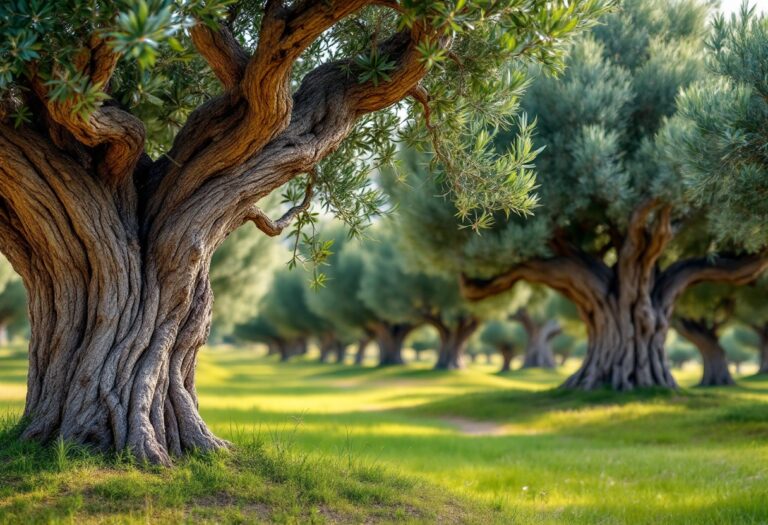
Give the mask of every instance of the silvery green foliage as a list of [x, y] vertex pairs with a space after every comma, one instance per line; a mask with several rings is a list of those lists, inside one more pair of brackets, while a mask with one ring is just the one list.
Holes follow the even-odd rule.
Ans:
[[726, 247], [743, 246], [750, 251], [762, 250], [768, 243], [768, 201], [764, 198], [768, 188], [768, 17], [758, 15], [745, 5], [740, 12], [727, 19], [719, 15], [713, 22], [713, 30], [706, 42], [709, 68], [712, 74], [706, 81], [697, 83], [684, 91], [678, 99], [679, 115], [671, 121], [666, 134], [669, 155], [678, 162], [680, 172], [693, 192], [698, 205], [707, 209], [707, 215], [720, 243]]
[[329, 257], [323, 270], [326, 277], [325, 285], [307, 294], [306, 298], [310, 311], [327, 320], [345, 332], [362, 339], [368, 327], [378, 319], [374, 312], [368, 308], [359, 296], [364, 268], [364, 253], [374, 241], [369, 239], [350, 239], [346, 231], [336, 228], [331, 232], [324, 231], [323, 236], [332, 238], [334, 242], [331, 248], [332, 253]]
[[[434, 29], [434, 36], [421, 42], [418, 49], [430, 71], [423, 84], [429, 91], [434, 135], [424, 126], [422, 105], [407, 100], [381, 112], [363, 117], [338, 151], [323, 161], [318, 170], [317, 191], [319, 203], [358, 232], [383, 203], [380, 195], [368, 180], [371, 170], [394, 159], [394, 136], [415, 145], [433, 142], [444, 154], [433, 170], [437, 178], [446, 184], [465, 221], [479, 223], [481, 218], [498, 210], [528, 212], [535, 201], [528, 195], [534, 183], [528, 166], [533, 157], [529, 141], [503, 155], [494, 150], [491, 140], [497, 130], [510, 127], [517, 117], [517, 100], [526, 80], [519, 70], [524, 61], [534, 61], [553, 73], [562, 70], [563, 49], [572, 35], [588, 27], [615, 2], [611, 0], [393, 0], [394, 7], [374, 4], [328, 29], [302, 56], [294, 68], [293, 87], [297, 89], [305, 75], [320, 64], [335, 61], [361, 83], [386, 84], [395, 65], [391, 57], [378, 55], [377, 45], [395, 32], [418, 23]], [[154, 159], [163, 155], [192, 110], [221, 90], [193, 47], [187, 30], [199, 20], [212, 27], [226, 23], [248, 53], [256, 49], [266, 0], [11, 0], [0, 3], [0, 118], [22, 125], [33, 118], [26, 101], [29, 90], [27, 77], [31, 70], [49, 87], [52, 99], [73, 101], [73, 110], [83, 117], [111, 98], [143, 120], [148, 129], [147, 150]], [[95, 35], [123, 56], [107, 89], [79, 71], [76, 64], [84, 45]], [[284, 1], [291, 8], [313, 3], [309, 0]], [[440, 37], [452, 40], [450, 52], [437, 43]], [[286, 191], [288, 195], [300, 195], [296, 183]]]
[[[427, 159], [410, 152], [405, 153], [403, 184], [385, 183], [384, 187], [400, 204], [402, 231], [413, 250], [426, 266], [464, 272], [479, 277], [488, 277], [529, 259], [550, 256], [550, 244], [556, 236], [611, 264], [634, 207], [648, 199], [657, 198], [673, 206], [676, 220], [685, 219], [685, 226], [699, 221], [673, 159], [664, 158], [658, 136], [668, 118], [674, 113], [677, 93], [705, 76], [704, 42], [710, 5], [698, 1], [630, 0], [571, 46], [563, 75], [555, 79], [534, 70], [535, 79], [521, 101], [521, 107], [536, 124], [533, 148], [545, 148], [536, 158], [538, 204], [532, 216], [496, 214], [490, 229], [477, 235], [469, 229], [457, 231], [445, 227], [458, 211], [448, 199], [427, 201], [426, 196], [444, 193], [428, 178]], [[517, 139], [515, 132], [495, 138], [501, 148]]]

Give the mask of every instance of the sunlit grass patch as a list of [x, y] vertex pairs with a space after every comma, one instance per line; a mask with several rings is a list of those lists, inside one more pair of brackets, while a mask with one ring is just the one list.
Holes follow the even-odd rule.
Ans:
[[[0, 463], [0, 514], [25, 512], [42, 522], [74, 516], [83, 521], [175, 523], [184, 521], [310, 523], [362, 522], [615, 523], [768, 523], [768, 378], [743, 377], [736, 388], [692, 388], [699, 372], [690, 366], [679, 379], [684, 386], [676, 391], [650, 389], [621, 394], [608, 391], [568, 392], [556, 388], [576, 363], [557, 371], [523, 370], [497, 375], [495, 365], [477, 365], [460, 372], [432, 372], [428, 363], [386, 369], [320, 364], [310, 358], [281, 363], [248, 350], [231, 348], [204, 350], [198, 370], [201, 412], [214, 431], [237, 445], [232, 454], [184, 458], [173, 471], [147, 470], [114, 457], [80, 456], [77, 448], [68, 451], [60, 463], [54, 446], [41, 464], [36, 449], [14, 449], [12, 463]], [[0, 389], [23, 390], [22, 380], [0, 381]], [[13, 403], [14, 418], [20, 414], [23, 398], [12, 401], [0, 395], [0, 404]]]

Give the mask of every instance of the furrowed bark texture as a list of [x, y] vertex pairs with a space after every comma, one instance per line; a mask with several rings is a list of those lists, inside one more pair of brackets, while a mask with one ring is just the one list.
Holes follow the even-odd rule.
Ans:
[[[197, 352], [208, 337], [212, 298], [208, 275], [211, 255], [229, 233], [249, 220], [269, 235], [276, 235], [300, 209], [273, 223], [254, 204], [289, 180], [308, 173], [346, 137], [360, 115], [384, 108], [408, 95], [425, 73], [416, 48], [425, 33], [421, 27], [401, 32], [378, 44], [395, 63], [390, 82], [360, 84], [336, 63], [324, 64], [307, 74], [297, 92], [291, 95], [290, 78], [293, 63], [321, 33], [344, 17], [376, 1], [330, 0], [322, 2], [268, 2], [254, 55], [248, 57], [225, 27], [217, 31], [200, 24], [193, 30], [193, 41], [224, 85], [224, 93], [192, 112], [167, 155], [154, 163], [144, 152], [144, 126], [138, 119], [108, 102], [85, 119], [73, 116], [71, 103], [50, 101], [45, 84], [30, 71], [28, 92], [34, 120], [18, 129], [0, 121], [0, 248], [21, 276], [28, 291], [31, 334], [25, 437], [48, 441], [58, 437], [102, 449], [129, 449], [140, 459], [168, 465], [172, 456], [191, 450], [213, 450], [227, 445], [211, 433], [198, 413], [194, 383]], [[86, 50], [90, 57], [82, 71], [107, 87], [118, 58], [99, 38], [91, 39]]]
[[702, 357], [703, 373], [699, 386], [726, 386], [735, 384], [729, 370], [726, 354], [719, 341], [716, 327], [709, 326], [705, 321], [685, 318], [681, 318], [676, 325], [677, 331], [698, 349]]
[[452, 326], [437, 322], [432, 323], [438, 332], [440, 339], [440, 346], [438, 350], [438, 358], [434, 368], [436, 369], [449, 370], [462, 369], [465, 367], [464, 356], [467, 345], [469, 339], [479, 326], [479, 322], [475, 317], [467, 316], [460, 319]]
[[675, 301], [684, 290], [701, 281], [715, 281], [743, 284], [755, 279], [768, 265], [765, 255], [692, 259], [679, 261], [662, 270], [658, 264], [658, 259], [673, 236], [669, 208], [660, 206], [653, 200], [638, 207], [633, 214], [626, 234], [617, 250], [618, 260], [611, 268], [598, 258], [584, 252], [559, 239], [552, 243], [553, 257], [522, 262], [507, 273], [488, 280], [463, 278], [462, 283], [465, 296], [477, 300], [506, 291], [520, 280], [544, 284], [558, 291], [575, 303], [588, 332], [587, 354], [580, 368], [562, 386], [569, 388], [589, 390], [608, 386], [616, 390], [628, 390], [638, 387], [676, 387], [666, 362], [664, 345]]
[[521, 308], [511, 318], [518, 321], [522, 324], [528, 338], [522, 368], [554, 368], [556, 365], [554, 355], [551, 346], [551, 340], [563, 331], [556, 320], [549, 320], [543, 323], [537, 322], [526, 310]]

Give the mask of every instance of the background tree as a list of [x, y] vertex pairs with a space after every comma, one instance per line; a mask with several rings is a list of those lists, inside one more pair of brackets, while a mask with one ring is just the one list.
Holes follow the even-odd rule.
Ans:
[[234, 334], [239, 340], [260, 343], [267, 345], [268, 351], [268, 355], [278, 354], [281, 361], [287, 361], [293, 354], [296, 349], [295, 344], [288, 340], [271, 324], [262, 316], [256, 316], [243, 323], [239, 324], [235, 327]]
[[[498, 301], [479, 306], [471, 304], [461, 296], [457, 278], [438, 274], [428, 274], [418, 270], [408, 262], [407, 248], [398, 242], [398, 232], [391, 223], [384, 223], [378, 231], [382, 234], [377, 237], [377, 242], [367, 250], [366, 265], [362, 282], [361, 297], [367, 305], [379, 318], [386, 319], [391, 323], [413, 327], [427, 323], [436, 330], [440, 340], [436, 369], [453, 369], [464, 368], [463, 357], [469, 339], [479, 327], [481, 320], [498, 307]], [[388, 233], [383, 235], [384, 228], [388, 228]]]
[[502, 357], [502, 366], [500, 372], [509, 372], [511, 369], [511, 363], [518, 351], [525, 346], [527, 338], [522, 327], [518, 324], [502, 320], [490, 320], [484, 324], [480, 337], [482, 342], [489, 347], [495, 349]]
[[219, 340], [232, 334], [236, 326], [256, 316], [258, 303], [271, 284], [272, 267], [279, 258], [276, 242], [254, 228], [240, 228], [231, 234], [213, 256], [211, 262], [210, 276], [211, 288], [215, 298], [212, 311], [212, 338]]
[[742, 365], [754, 360], [754, 352], [750, 351], [748, 342], [754, 335], [746, 328], [736, 325], [729, 330], [722, 339], [722, 346], [724, 347], [728, 361], [734, 365], [735, 374], [741, 374], [742, 370]]
[[432, 327], [426, 326], [422, 326], [410, 334], [406, 345], [413, 350], [415, 357], [415, 361], [419, 362], [423, 360], [422, 355], [425, 352], [429, 352], [433, 351], [436, 353], [439, 348], [440, 342], [436, 332]]
[[577, 343], [577, 338], [570, 334], [562, 332], [552, 340], [552, 350], [555, 356], [559, 358], [558, 363], [559, 367], [565, 365], [568, 360], [574, 355], [574, 351]]
[[670, 362], [673, 367], [681, 370], [688, 362], [697, 360], [700, 355], [695, 346], [683, 337], [674, 337], [671, 343], [668, 343], [667, 348], [667, 355]]
[[[344, 334], [344, 340], [355, 340], [358, 344], [355, 360], [356, 364], [362, 364], [366, 347], [375, 335], [374, 327], [378, 320], [375, 316], [358, 297], [363, 269], [363, 260], [359, 239], [350, 239], [347, 230], [340, 225], [330, 225], [322, 230], [322, 239], [332, 242], [330, 248], [331, 254], [325, 259], [323, 270], [325, 282], [323, 286], [306, 292], [307, 305], [313, 314], [325, 320], [336, 328], [337, 333]], [[336, 361], [343, 361], [343, 356], [337, 354]], [[337, 345], [336, 352], [343, 351], [343, 347]]]
[[736, 306], [734, 315], [740, 324], [749, 329], [752, 333], [751, 337], [740, 331], [739, 335], [743, 343], [756, 349], [758, 354], [758, 374], [768, 374], [768, 300], [768, 277], [764, 276], [755, 282], [739, 288], [736, 295]]
[[509, 318], [519, 322], [525, 331], [527, 338], [522, 368], [540, 367], [545, 368], [552, 368], [556, 366], [552, 345], [553, 340], [562, 333], [562, 327], [559, 318], [559, 310], [568, 307], [567, 302], [556, 294], [540, 288], [536, 288], [525, 306], [517, 309]]
[[[753, 279], [768, 263], [762, 254], [751, 256], [763, 246], [738, 242], [686, 244], [687, 250], [672, 249], [670, 243], [690, 227], [702, 231], [709, 242], [720, 238], [708, 218], [709, 207], [689, 204], [687, 191], [673, 158], [664, 155], [670, 132], [658, 133], [673, 113], [677, 92], [704, 76], [703, 46], [709, 11], [708, 3], [631, 0], [573, 46], [562, 80], [540, 76], [522, 101], [522, 107], [538, 120], [535, 147], [546, 147], [536, 160], [540, 188], [539, 205], [533, 218], [499, 214], [485, 218], [493, 230], [478, 236], [467, 230], [451, 231], [443, 226], [456, 211], [447, 200], [424, 202], [423, 195], [439, 193], [426, 175], [425, 167], [406, 163], [406, 172], [415, 175], [409, 186], [426, 190], [401, 204], [405, 235], [426, 264], [466, 273], [465, 294], [478, 300], [504, 292], [521, 280], [542, 284], [559, 292], [576, 305], [588, 332], [588, 353], [580, 369], [565, 382], [567, 388], [592, 389], [607, 385], [620, 391], [645, 386], [675, 386], [675, 381], [665, 364], [664, 343], [675, 300], [684, 289], [698, 282], [715, 279], [743, 283]], [[499, 142], [500, 146], [521, 144], [511, 133], [508, 140]]]
[[343, 361], [344, 351], [350, 339], [343, 326], [337, 326], [325, 318], [315, 314], [309, 306], [308, 299], [314, 293], [309, 287], [309, 274], [301, 271], [284, 268], [276, 272], [270, 293], [266, 296], [261, 309], [261, 315], [287, 340], [295, 341], [294, 346], [298, 346], [302, 340], [305, 344], [314, 338], [318, 343], [321, 361], [326, 362], [334, 355], [337, 362]]
[[676, 318], [675, 327], [678, 333], [692, 343], [700, 353], [703, 366], [703, 374], [699, 386], [718, 386], [735, 384], [728, 367], [726, 352], [720, 341], [724, 327], [732, 321], [735, 304], [733, 287], [708, 283], [698, 285], [686, 291], [678, 301], [675, 312]]

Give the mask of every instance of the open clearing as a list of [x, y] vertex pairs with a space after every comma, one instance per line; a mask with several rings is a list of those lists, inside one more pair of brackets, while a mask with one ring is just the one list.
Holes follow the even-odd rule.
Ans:
[[[426, 363], [384, 369], [321, 364], [301, 359], [285, 364], [246, 349], [212, 348], [201, 353], [198, 384], [202, 414], [217, 434], [237, 444], [236, 452], [218, 457], [190, 458], [171, 471], [139, 468], [125, 458], [96, 458], [64, 444], [46, 450], [9, 443], [10, 430], [4, 431], [0, 458], [0, 522], [136, 522], [177, 522], [191, 519], [219, 523], [281, 522], [286, 523], [440, 522], [445, 523], [765, 523], [768, 514], [768, 378], [742, 377], [737, 387], [717, 389], [683, 388], [677, 392], [647, 391], [621, 395], [605, 391], [582, 394], [553, 390], [570, 369], [554, 372], [531, 370], [498, 375], [492, 365], [474, 365], [462, 372], [433, 372]], [[19, 349], [0, 351], [0, 412], [17, 418], [23, 408], [25, 353]], [[693, 366], [678, 377], [683, 385], [694, 384], [699, 371]]]

